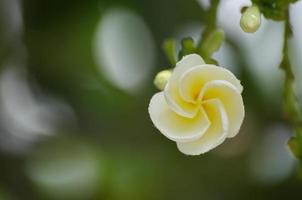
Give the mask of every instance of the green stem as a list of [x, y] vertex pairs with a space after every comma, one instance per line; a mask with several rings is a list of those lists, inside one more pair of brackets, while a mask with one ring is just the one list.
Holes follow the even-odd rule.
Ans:
[[197, 44], [197, 51], [203, 58], [206, 62], [207, 63], [214, 63], [216, 64], [217, 62], [211, 58], [213, 53], [217, 51], [220, 47], [224, 40], [224, 32], [221, 30], [217, 29], [217, 23], [216, 25], [217, 17], [217, 11], [220, 0], [211, 0], [211, 6], [209, 10], [207, 11], [206, 16], [206, 23], [207, 25], [204, 31], [202, 32], [201, 37]]
[[285, 23], [284, 39], [283, 52], [283, 59], [280, 66], [282, 70], [283, 70], [285, 74], [284, 97], [285, 102], [289, 116], [288, 116], [290, 121], [294, 127], [298, 126], [299, 128], [301, 125], [302, 119], [302, 115], [301, 111], [299, 107], [299, 103], [294, 90], [294, 79], [295, 79], [291, 64], [289, 59], [288, 48], [288, 43], [290, 38], [292, 34], [291, 28], [289, 20], [289, 16], [288, 14]]
[[[207, 35], [212, 31], [216, 29], [217, 25], [216, 23], [217, 19], [217, 10], [220, 0], [211, 0], [211, 6], [207, 12], [206, 15], [206, 24], [207, 24], [206, 28], [202, 34], [203, 37], [202, 38], [206, 38]], [[202, 45], [202, 43], [203, 39], [201, 39], [198, 43], [198, 47]]]
[[181, 43], [181, 48], [177, 58], [176, 49], [176, 43], [175, 39], [166, 39], [163, 45], [163, 49], [171, 65], [175, 66], [176, 62], [184, 56], [189, 54], [196, 53], [200, 55], [204, 59], [206, 63], [217, 64], [217, 61], [211, 58], [213, 53], [217, 51], [223, 43], [224, 39], [224, 33], [222, 29], [218, 29], [216, 24], [217, 10], [220, 0], [211, 0], [211, 6], [209, 10], [205, 14], [206, 18], [205, 19], [206, 29], [201, 33], [201, 38], [195, 46], [193, 38], [184, 38]]
[[295, 79], [292, 67], [290, 62], [289, 55], [289, 50], [288, 46], [289, 40], [292, 35], [291, 27], [289, 17], [289, 12], [287, 9], [287, 16], [286, 14], [284, 33], [283, 55], [283, 59], [280, 65], [280, 68], [284, 71], [285, 75], [284, 88], [284, 94], [283, 94], [285, 109], [288, 119], [293, 128], [295, 132], [295, 140], [294, 144], [295, 144], [293, 148], [293, 141], [291, 141], [290, 146], [294, 154], [299, 156], [300, 158], [302, 151], [302, 113], [300, 109], [299, 102], [295, 93], [294, 86], [294, 79]]

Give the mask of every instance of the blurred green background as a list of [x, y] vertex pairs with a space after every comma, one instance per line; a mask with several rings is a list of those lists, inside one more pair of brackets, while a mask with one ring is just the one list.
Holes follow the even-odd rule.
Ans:
[[[88, 0], [84, 1], [70, 0], [0, 0], [0, 200], [25, 199], [99, 199], [103, 200], [200, 199], [205, 200], [238, 199], [302, 199], [302, 181], [298, 174], [298, 165], [285, 144], [292, 133], [282, 114], [282, 73], [277, 69], [281, 58], [282, 30], [284, 24], [264, 20], [260, 30], [254, 35], [243, 33], [239, 26], [239, 9], [244, 0], [222, 0], [218, 15], [218, 24], [226, 30], [227, 40], [221, 49], [214, 56], [222, 66], [226, 66], [240, 78], [244, 87], [244, 98], [246, 109], [246, 118], [238, 136], [225, 142], [216, 149], [204, 155], [194, 157], [181, 154], [177, 149], [175, 143], [167, 139], [157, 131], [149, 118], [147, 110], [150, 98], [156, 91], [152, 83], [154, 75], [159, 71], [170, 67], [161, 49], [161, 42], [168, 37], [174, 37], [179, 40], [188, 35], [198, 40], [203, 24], [208, 1], [184, 0]], [[292, 57], [297, 76], [297, 92], [302, 96], [301, 42], [302, 26], [300, 22], [302, 5], [300, 1], [292, 10], [296, 18], [292, 43]]]

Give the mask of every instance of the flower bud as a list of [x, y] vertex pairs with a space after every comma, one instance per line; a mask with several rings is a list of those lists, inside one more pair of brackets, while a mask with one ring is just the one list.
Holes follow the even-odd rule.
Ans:
[[253, 33], [257, 31], [260, 26], [261, 22], [261, 14], [259, 9], [258, 6], [254, 5], [245, 10], [241, 16], [240, 25], [243, 31], [249, 33]]
[[160, 90], [163, 90], [165, 87], [170, 77], [172, 72], [170, 71], [172, 70], [164, 70], [160, 72], [155, 76], [154, 82], [153, 82], [156, 87]]
[[214, 52], [218, 51], [224, 41], [225, 35], [223, 30], [221, 29], [216, 29], [209, 33], [208, 37], [204, 39], [203, 43], [201, 49], [202, 47], [202, 53], [203, 51], [206, 55], [207, 56], [211, 56]]

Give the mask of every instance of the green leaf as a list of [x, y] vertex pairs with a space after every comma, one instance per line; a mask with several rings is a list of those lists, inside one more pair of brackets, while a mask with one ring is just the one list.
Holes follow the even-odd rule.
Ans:
[[287, 11], [289, 4], [297, 2], [299, 0], [252, 0], [253, 3], [259, 6], [261, 12], [266, 18], [278, 21], [284, 20], [286, 19]]

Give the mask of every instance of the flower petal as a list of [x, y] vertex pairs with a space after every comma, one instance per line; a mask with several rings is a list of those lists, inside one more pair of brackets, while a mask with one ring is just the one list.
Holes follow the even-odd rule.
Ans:
[[209, 119], [203, 109], [197, 113], [194, 118], [189, 118], [179, 115], [172, 110], [170, 108], [166, 102], [163, 92], [159, 92], [153, 96], [150, 102], [149, 108], [149, 112], [151, 119], [153, 123], [160, 132], [168, 138], [174, 141], [180, 142], [184, 142], [193, 141], [199, 138], [203, 135], [210, 125]]
[[173, 73], [175, 77], [179, 77], [177, 79], [185, 72], [189, 69], [195, 66], [205, 64], [204, 60], [197, 54], [190, 54], [185, 56], [177, 63]]
[[189, 155], [198, 155], [204, 153], [205, 153], [221, 144], [226, 138], [228, 135], [228, 119], [223, 105], [220, 100], [214, 99], [206, 101], [203, 104], [204, 109], [206, 112], [210, 120], [211, 124], [211, 125], [204, 135], [199, 139], [195, 141], [191, 142], [178, 142], [177, 145], [178, 149], [183, 153]]
[[241, 85], [239, 80], [228, 70], [224, 68], [213, 65], [203, 64], [205, 65], [202, 65], [196, 66], [190, 69], [183, 74], [180, 80], [180, 93], [183, 99], [184, 99], [189, 102], [195, 102], [201, 90], [206, 83], [213, 80], [224, 80], [229, 82], [235, 86], [239, 93], [241, 93], [243, 89]]
[[176, 85], [167, 83], [169, 89], [168, 89], [164, 91], [164, 96], [168, 105], [169, 105], [170, 109], [174, 111], [176, 113], [184, 117], [193, 118], [196, 114], [198, 111], [198, 107], [194, 104], [183, 100], [179, 93], [178, 87], [180, 86]]
[[228, 137], [234, 137], [238, 133], [244, 118], [244, 107], [243, 100], [241, 95], [238, 91], [235, 86], [230, 83], [226, 81], [220, 80], [215, 80], [207, 83], [203, 88], [200, 94], [199, 98], [203, 101], [211, 99], [219, 99], [223, 104], [227, 114], [229, 123], [229, 133]]
[[183, 74], [188, 70], [194, 66], [204, 64], [203, 60], [199, 55], [195, 54], [189, 54], [191, 55], [184, 56], [181, 61], [178, 62], [166, 86], [164, 91], [166, 100], [169, 105], [174, 111], [180, 115], [191, 118], [195, 116], [198, 110], [194, 105], [183, 100], [179, 93], [179, 80], [182, 75]]

